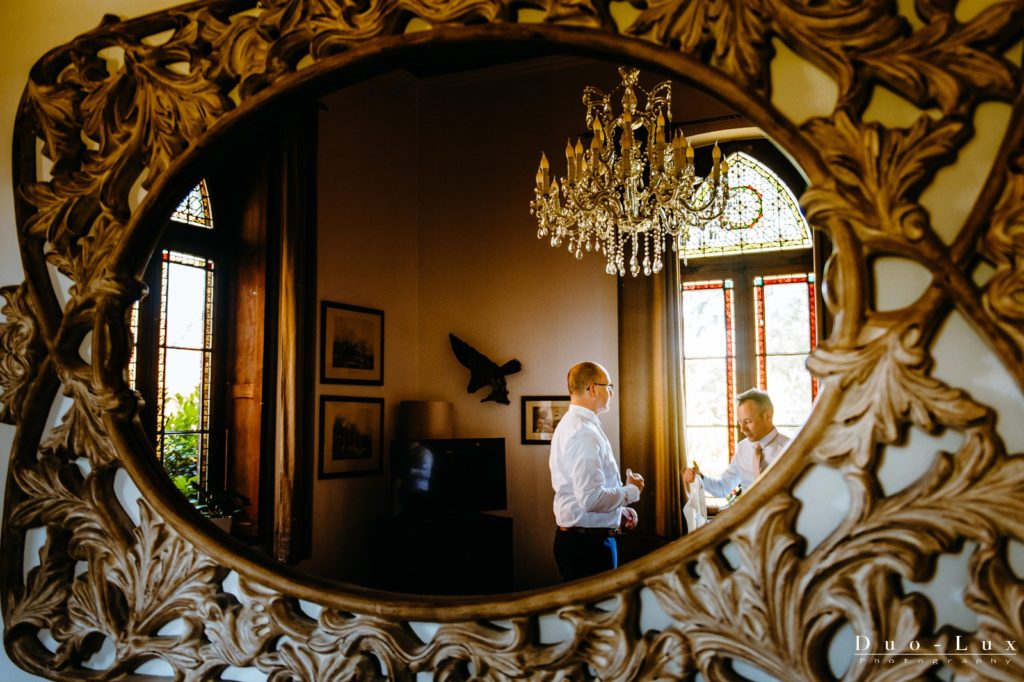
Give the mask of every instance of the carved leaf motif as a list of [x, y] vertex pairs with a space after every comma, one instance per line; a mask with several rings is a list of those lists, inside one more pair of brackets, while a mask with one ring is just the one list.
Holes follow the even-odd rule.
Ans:
[[835, 181], [835, 187], [823, 186], [809, 188], [801, 199], [809, 221], [822, 223], [835, 217], [851, 225], [861, 239], [867, 241], [880, 236], [895, 237], [914, 242], [931, 233], [927, 214], [917, 201], [920, 192], [935, 175], [938, 161], [948, 156], [963, 140], [965, 129], [962, 123], [951, 120], [936, 122], [923, 115], [907, 130], [888, 130], [875, 123], [857, 124], [846, 112], [839, 112], [833, 120], [816, 119], [805, 126], [806, 130], [821, 151]]
[[214, 578], [221, 570], [206, 556], [198, 552], [156, 517], [145, 500], [139, 499], [140, 524], [133, 530], [134, 542], [123, 553], [115, 549], [105, 578], [119, 589], [126, 599], [131, 617], [129, 625], [133, 634], [148, 634], [158, 629], [163, 622], [196, 610], [198, 605], [205, 603], [215, 597]]
[[39, 121], [38, 126], [44, 138], [43, 154], [53, 162], [52, 174], [59, 176], [67, 170], [77, 167], [81, 160], [80, 156], [84, 147], [77, 125], [76, 116], [81, 96], [76, 89], [59, 84], [40, 84], [31, 79], [26, 87], [25, 102]]
[[992, 215], [991, 226], [982, 243], [983, 251], [996, 267], [996, 271], [985, 286], [982, 301], [985, 309], [1013, 339], [1020, 350], [1024, 353], [1024, 174], [1012, 173], [1007, 176], [1005, 188]]
[[87, 572], [73, 583], [71, 597], [66, 605], [67, 621], [52, 629], [54, 637], [60, 644], [60, 655], [64, 661], [85, 658], [97, 648], [94, 642], [100, 636], [115, 642], [125, 626], [128, 616], [122, 596], [106, 581], [102, 562], [93, 562]]
[[[145, 48], [130, 44], [124, 45], [124, 67], [101, 82], [82, 99], [83, 131], [99, 141], [101, 154], [113, 162], [109, 168], [110, 180], [104, 184], [103, 202], [118, 216], [129, 215], [127, 191], [144, 164], [148, 171], [142, 186], [148, 188], [184, 150], [192, 140], [197, 139], [217, 117], [232, 106], [216, 85], [208, 80], [192, 61], [193, 56], [178, 42], [162, 49]], [[188, 63], [188, 72], [183, 74], [168, 67], [172, 63]], [[110, 135], [113, 130], [131, 131], [126, 135]]]
[[232, 21], [224, 22], [215, 16], [203, 14], [200, 28], [202, 41], [222, 46], [222, 57], [205, 64], [206, 74], [211, 81], [223, 83], [226, 90], [256, 74], [264, 73], [271, 42], [262, 29], [258, 18], [250, 15], [232, 17]]
[[72, 570], [72, 562], [68, 557], [61, 541], [49, 538], [39, 553], [40, 561], [39, 565], [29, 571], [23, 588], [12, 591], [6, 601], [4, 615], [5, 627], [14, 627], [20, 625], [30, 625], [40, 628], [48, 627], [52, 613], [59, 612], [67, 600], [70, 592], [70, 577]]
[[[326, 609], [321, 615], [318, 627], [302, 642], [289, 638], [281, 643], [274, 654], [261, 657], [261, 669], [271, 662], [282, 671], [286, 670], [303, 679], [347, 679], [366, 671], [369, 659], [368, 653], [373, 651], [386, 667], [391, 679], [410, 677], [411, 668], [424, 668], [422, 659], [424, 646], [408, 628], [381, 618], [340, 613]], [[369, 675], [367, 679], [374, 679], [377, 675]]]
[[[1005, 557], [1006, 546], [1001, 542], [999, 548], [991, 547], [980, 549], [972, 556], [970, 567], [971, 580], [964, 595], [964, 603], [978, 615], [978, 631], [976, 639], [993, 642], [993, 651], [1005, 652], [1005, 642], [1012, 641], [1017, 643], [1015, 648], [1020, 649], [1020, 642], [1024, 641], [1024, 588], [1019, 577], [1010, 570]], [[987, 679], [1009, 682], [1024, 679], [1024, 664], [1019, 654], [1006, 659], [1006, 665], [991, 666], [984, 671]], [[969, 680], [978, 670], [969, 670], [964, 661], [953, 661], [958, 676]]]
[[890, 88], [921, 107], [936, 101], [944, 112], [964, 111], [966, 104], [983, 95], [1011, 101], [1019, 87], [1020, 70], [1000, 55], [1008, 43], [1007, 29], [1013, 21], [1006, 22], [1007, 15], [1015, 15], [1021, 20], [1022, 10], [1018, 2], [1002, 2], [986, 8], [965, 25], [958, 23], [950, 12], [930, 15], [929, 23], [907, 38], [889, 41], [871, 52], [858, 55], [858, 60], [869, 66], [872, 74], [884, 80]]
[[222, 592], [195, 607], [205, 625], [205, 636], [211, 643], [203, 648], [203, 659], [210, 663], [219, 663], [247, 668], [257, 662], [263, 671], [282, 667], [278, 653], [268, 653], [271, 642], [284, 632], [288, 637], [306, 641], [314, 629], [307, 619], [279, 607], [283, 600], [279, 593], [240, 577], [238, 584], [239, 601]]
[[88, 457], [93, 467], [97, 469], [113, 463], [117, 460], [117, 455], [108, 437], [100, 415], [97, 410], [91, 409], [90, 403], [96, 399], [88, 387], [76, 379], [68, 382], [65, 387], [73, 395], [73, 402], [59, 425], [54, 428], [41, 445], [41, 451], [48, 453], [56, 452], [61, 450]]
[[773, 17], [773, 27], [786, 42], [823, 68], [837, 81], [839, 88], [839, 110], [843, 109], [854, 100], [863, 86], [858, 80], [854, 61], [859, 53], [890, 44], [905, 31], [905, 20], [894, 15], [891, 3], [878, 1], [842, 0], [825, 4], [806, 0], [774, 2], [768, 13]]
[[846, 397], [816, 454], [828, 461], [852, 455], [857, 466], [866, 467], [876, 442], [893, 443], [898, 441], [903, 423], [909, 422], [926, 431], [941, 427], [962, 428], [987, 416], [987, 410], [973, 401], [961, 390], [952, 388], [926, 374], [929, 362], [927, 353], [918, 345], [917, 332], [912, 329], [902, 334], [891, 333], [864, 347], [853, 349], [833, 349], [824, 343], [814, 351], [808, 361], [808, 368], [819, 376], [836, 376]]
[[[1002, 532], [1020, 533], [1024, 517], [1024, 503], [1010, 491], [1013, 481], [1024, 473], [1024, 457], [1003, 458], [984, 429], [971, 429], [956, 457], [941, 452], [931, 470], [916, 483], [894, 495], [876, 500], [871, 492], [876, 487], [866, 479], [860, 480], [856, 488], [863, 506], [841, 529], [814, 551], [814, 558], [821, 566], [844, 566], [860, 563], [894, 571], [916, 580], [924, 579], [927, 565], [939, 554], [951, 551], [960, 538], [971, 538], [982, 544], [992, 543]], [[1005, 500], [1005, 507], [994, 508], [983, 503], [987, 499]], [[949, 500], [957, 500], [959, 504], [952, 506]]]
[[[682, 626], [699, 669], [709, 680], [727, 675], [729, 659], [741, 660], [778, 679], [821, 679], [822, 673], [806, 655], [807, 648], [819, 646], [829, 634], [828, 628], [817, 628], [818, 622], [829, 610], [813, 608], [810, 572], [815, 564], [803, 562], [798, 551], [798, 536], [789, 530], [798, 507], [794, 499], [781, 496], [769, 501], [754, 517], [753, 523], [732, 536], [732, 544], [740, 560], [734, 568], [712, 550], [701, 555], [695, 568], [696, 580], [682, 571], [650, 583], [663, 609]], [[792, 632], [800, 632], [802, 637], [792, 638]]]
[[658, 0], [648, 3], [631, 26], [626, 29], [627, 34], [642, 36], [652, 31], [659, 42], [674, 45], [686, 54], [697, 54], [706, 49], [711, 51], [711, 63], [739, 79], [741, 83], [765, 90], [767, 81], [768, 30], [771, 19], [770, 3], [735, 0], [699, 0], [681, 3], [674, 0]]
[[12, 475], [24, 498], [11, 509], [9, 522], [16, 528], [22, 529], [43, 525], [59, 527], [64, 525], [67, 519], [80, 513], [88, 514], [87, 506], [81, 498], [82, 480], [77, 468], [53, 456], [43, 456], [35, 467], [19, 466], [12, 468]]
[[0, 294], [5, 302], [0, 311], [5, 319], [0, 324], [0, 422], [15, 423], [19, 420], [22, 407], [31, 382], [35, 377], [44, 352], [36, 320], [30, 305], [27, 287], [24, 283], [18, 286], [7, 286], [0, 288]]

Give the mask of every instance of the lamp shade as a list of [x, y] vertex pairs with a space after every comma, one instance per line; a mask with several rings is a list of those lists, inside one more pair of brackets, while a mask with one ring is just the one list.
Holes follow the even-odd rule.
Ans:
[[453, 403], [444, 401], [423, 401], [411, 400], [400, 402], [399, 408], [397, 434], [398, 438], [404, 440], [442, 439], [454, 437], [454, 408]]

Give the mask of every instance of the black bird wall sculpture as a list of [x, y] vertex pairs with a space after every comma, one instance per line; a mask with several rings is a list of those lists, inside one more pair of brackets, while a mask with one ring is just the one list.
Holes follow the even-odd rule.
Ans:
[[471, 394], [483, 387], [490, 386], [491, 391], [481, 402], [493, 401], [507, 405], [510, 404], [505, 376], [521, 371], [522, 367], [518, 360], [513, 359], [500, 366], [488, 358], [464, 341], [453, 334], [448, 334], [454, 354], [461, 364], [470, 370], [471, 374], [467, 392]]

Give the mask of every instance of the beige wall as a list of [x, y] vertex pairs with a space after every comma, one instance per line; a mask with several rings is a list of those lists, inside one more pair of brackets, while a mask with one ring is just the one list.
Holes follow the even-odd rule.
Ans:
[[[564, 147], [556, 138], [537, 139], [536, 116], [556, 118], [550, 130], [574, 130], [582, 125], [582, 110], [575, 96], [580, 80], [548, 99], [565, 105], [561, 113], [537, 106], [535, 76], [506, 76], [502, 70], [485, 79], [452, 77], [417, 83], [412, 77], [393, 74], [323, 98], [329, 111], [321, 115], [318, 278], [320, 298], [385, 310], [385, 383], [383, 387], [318, 386], [319, 393], [384, 397], [386, 404], [386, 440], [393, 438], [396, 407], [402, 399], [440, 399], [454, 402], [458, 437], [504, 437], [507, 446], [508, 515], [513, 518], [516, 586], [522, 589], [558, 582], [551, 552], [553, 524], [547, 462], [548, 446], [520, 444], [521, 395], [564, 394], [566, 368], [580, 358], [598, 359], [615, 374], [617, 347], [615, 279], [604, 274], [601, 261], [593, 257], [581, 263], [535, 238], [536, 227], [528, 208], [541, 143], [552, 153]], [[314, 557], [303, 569], [351, 580], [363, 579], [368, 563], [360, 560], [368, 519], [388, 512], [389, 470], [378, 476], [316, 481], [314, 492]], [[480, 402], [488, 391], [466, 394], [468, 371], [456, 362], [447, 334], [456, 334], [498, 363], [519, 358], [524, 370], [508, 378], [511, 405]], [[617, 411], [603, 417], [613, 443], [618, 441]]]

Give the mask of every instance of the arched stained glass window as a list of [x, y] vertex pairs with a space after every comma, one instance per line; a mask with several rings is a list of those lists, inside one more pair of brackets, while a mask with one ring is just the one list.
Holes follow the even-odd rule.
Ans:
[[213, 229], [213, 219], [208, 192], [205, 180], [203, 180], [188, 193], [171, 215], [171, 220], [188, 225], [209, 229]]
[[[132, 309], [131, 324], [137, 347], [129, 367], [130, 379], [153, 407], [146, 415], [157, 455], [175, 482], [184, 491], [191, 480], [204, 487], [207, 482], [207, 465], [211, 450], [215, 320], [215, 292], [220, 270], [214, 263], [220, 258], [206, 183], [202, 180], [186, 196], [171, 215], [164, 237], [146, 276], [150, 291], [144, 307], [137, 303]], [[185, 244], [187, 251], [170, 248], [169, 244]]]
[[723, 220], [726, 230], [716, 230], [710, 238], [701, 230], [692, 231], [680, 255], [686, 260], [705, 257], [743, 254], [790, 249], [811, 249], [811, 231], [799, 208], [798, 202], [792, 192], [770, 168], [742, 151], [727, 155], [730, 180], [730, 198]]
[[725, 217], [727, 229], [719, 236], [705, 241], [703, 233], [692, 234], [680, 256], [681, 359], [683, 364], [686, 446], [688, 460], [699, 462], [702, 472], [715, 477], [723, 475], [744, 435], [737, 429], [735, 396], [752, 386], [768, 392], [775, 403], [774, 424], [784, 435], [794, 436], [807, 417], [818, 391], [817, 383], [806, 368], [806, 361], [818, 338], [818, 309], [811, 231], [793, 191], [773, 168], [741, 150], [725, 155], [730, 165], [730, 200]]

